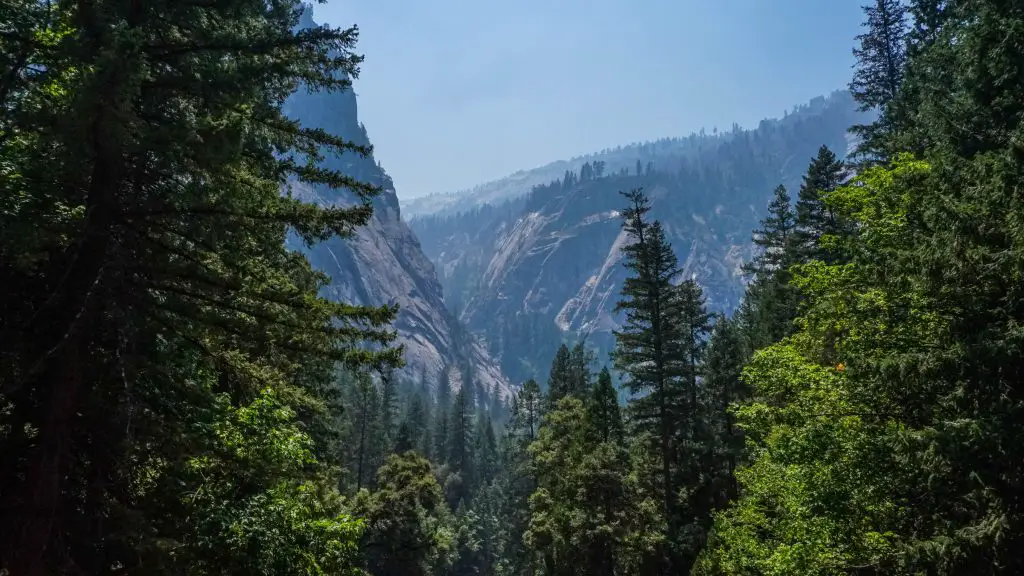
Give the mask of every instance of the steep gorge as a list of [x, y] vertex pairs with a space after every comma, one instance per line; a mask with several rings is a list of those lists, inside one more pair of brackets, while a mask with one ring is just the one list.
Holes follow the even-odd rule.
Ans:
[[[751, 254], [750, 233], [763, 216], [773, 188], [782, 182], [795, 194], [808, 162], [823, 143], [843, 156], [848, 147], [847, 127], [861, 120], [849, 93], [839, 92], [816, 99], [781, 119], [764, 121], [755, 129], [677, 139], [623, 148], [584, 158], [569, 166], [561, 178], [524, 190], [498, 182], [447, 201], [437, 213], [416, 215], [410, 222], [426, 253], [437, 265], [449, 303], [468, 329], [481, 336], [512, 380], [543, 376], [557, 342], [585, 338], [603, 355], [613, 346], [612, 332], [621, 319], [614, 309], [626, 272], [621, 263], [621, 249], [625, 241], [621, 231], [622, 191], [643, 187], [653, 201], [652, 217], [664, 221], [685, 277], [694, 277], [703, 285], [710, 310], [728, 312], [737, 305], [744, 287], [740, 266]], [[511, 177], [516, 181], [531, 181], [529, 172]], [[451, 206], [464, 207], [453, 214]]]

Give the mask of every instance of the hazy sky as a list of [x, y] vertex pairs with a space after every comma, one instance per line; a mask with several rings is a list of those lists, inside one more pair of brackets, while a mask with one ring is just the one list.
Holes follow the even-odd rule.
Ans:
[[726, 129], [736, 122], [745, 127], [847, 84], [853, 61], [851, 50], [861, 21], [860, 0], [423, 0], [332, 0], [315, 8], [316, 20], [338, 26], [357, 24], [361, 31], [359, 50], [366, 58], [356, 85], [361, 117], [375, 146], [377, 158], [394, 179], [400, 198], [459, 190], [524, 169], [630, 142], [685, 135], [702, 127]]

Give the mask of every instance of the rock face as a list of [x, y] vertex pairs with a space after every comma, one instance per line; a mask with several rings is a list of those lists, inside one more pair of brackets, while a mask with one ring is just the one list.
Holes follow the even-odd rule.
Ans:
[[[622, 191], [642, 187], [652, 201], [651, 217], [661, 220], [678, 256], [683, 278], [695, 277], [705, 290], [709, 310], [727, 312], [736, 306], [744, 291], [740, 265], [752, 255], [751, 232], [763, 216], [774, 187], [783, 182], [795, 198], [806, 165], [824, 143], [842, 156], [847, 148], [846, 129], [860, 119], [847, 92], [813, 100], [783, 120], [762, 122], [759, 129], [688, 141], [681, 140], [642, 161], [644, 150], [627, 148], [600, 155], [548, 185], [505, 195], [505, 203], [474, 208], [460, 214], [443, 213], [414, 218], [411, 225], [423, 242], [424, 249], [441, 271], [445, 290], [465, 326], [482, 336], [506, 373], [515, 379], [546, 376], [546, 366], [559, 341], [584, 338], [601, 352], [608, 352], [614, 343], [612, 332], [623, 318], [613, 311], [626, 275], [622, 250], [628, 240], [621, 228]], [[462, 205], [473, 205], [474, 198], [463, 198]]]
[[[460, 385], [460, 368], [469, 367], [481, 387], [489, 392], [496, 388], [503, 397], [509, 393], [509, 383], [483, 346], [464, 330], [445, 306], [442, 290], [431, 261], [423, 254], [419, 241], [402, 217], [394, 185], [382, 167], [373, 159], [347, 154], [339, 158], [326, 158], [323, 164], [363, 181], [380, 185], [384, 190], [375, 200], [372, 221], [351, 238], [330, 240], [308, 249], [301, 247], [315, 267], [331, 276], [331, 282], [323, 293], [330, 299], [364, 305], [399, 304], [400, 310], [395, 324], [399, 343], [405, 346], [406, 375], [416, 380], [425, 377], [435, 383], [443, 371], [451, 377], [456, 388]], [[366, 130], [358, 121], [356, 96], [352, 91], [330, 94], [308, 94], [300, 90], [286, 104], [287, 113], [307, 127], [318, 127], [360, 144], [369, 144]], [[328, 205], [349, 205], [355, 201], [354, 195], [346, 191], [292, 184], [292, 193], [306, 200]], [[313, 24], [307, 11], [302, 26]]]

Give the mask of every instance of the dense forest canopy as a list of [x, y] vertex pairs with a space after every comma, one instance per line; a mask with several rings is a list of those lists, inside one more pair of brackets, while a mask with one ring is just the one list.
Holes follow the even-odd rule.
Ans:
[[[393, 345], [395, 308], [358, 306], [318, 296], [327, 279], [285, 241], [291, 234], [309, 246], [367, 225], [381, 187], [324, 165], [325, 155], [366, 156], [370, 147], [288, 119], [282, 107], [294, 90], [347, 91], [358, 73], [357, 30], [298, 25], [305, 7], [293, 0], [124, 1], [58, 2], [0, 0], [0, 462], [0, 574], [676, 575], [1024, 574], [1024, 382], [1022, 273], [1024, 225], [1024, 6], [1001, 0], [876, 0], [867, 6], [850, 93], [875, 120], [852, 127], [859, 145], [850, 159], [820, 142], [804, 160], [799, 183], [763, 182], [767, 206], [752, 235], [742, 299], [730, 316], [710, 312], [705, 287], [685, 274], [671, 241], [674, 223], [642, 186], [621, 188], [615, 202], [626, 276], [614, 306], [625, 318], [615, 329], [608, 366], [581, 343], [535, 342], [546, 373], [521, 383], [510, 398], [481, 385], [472, 362], [421, 378], [397, 377], [403, 350]], [[290, 193], [289, 182], [343, 189], [358, 201], [341, 206], [306, 203]], [[608, 165], [592, 163], [522, 201], [525, 207], [573, 179], [604, 180]]]

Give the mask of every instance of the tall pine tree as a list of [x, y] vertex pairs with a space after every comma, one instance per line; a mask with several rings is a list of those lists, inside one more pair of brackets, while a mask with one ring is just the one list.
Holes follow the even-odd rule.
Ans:
[[901, 0], [876, 0], [873, 4], [863, 7], [866, 15], [865, 31], [857, 37], [858, 45], [853, 51], [857, 62], [849, 90], [863, 111], [871, 110], [879, 112], [879, 119], [871, 124], [854, 126], [852, 130], [860, 139], [856, 153], [874, 160], [886, 160], [891, 155], [884, 144], [890, 140], [890, 134], [898, 129], [903, 117], [900, 107], [899, 94], [904, 77], [907, 59], [907, 9]]
[[660, 570], [668, 574], [681, 569], [673, 550], [681, 522], [677, 505], [681, 485], [680, 456], [677, 433], [680, 425], [687, 426], [689, 422], [685, 409], [690, 400], [687, 382], [689, 353], [687, 341], [688, 328], [682, 321], [684, 306], [683, 294], [673, 282], [680, 273], [675, 255], [659, 222], [646, 220], [650, 202], [640, 189], [623, 194], [630, 204], [623, 212], [623, 226], [631, 241], [624, 249], [625, 265], [632, 273], [626, 280], [616, 310], [625, 312], [625, 321], [616, 335], [616, 344], [613, 356], [616, 367], [628, 376], [626, 386], [636, 396], [629, 404], [629, 417], [634, 434], [640, 437], [655, 469], [647, 471], [650, 490], [657, 495], [668, 530], [669, 549], [661, 550]]

